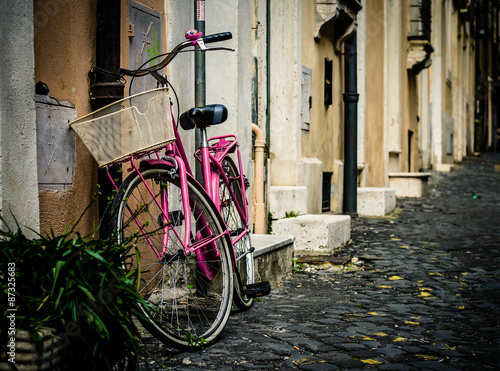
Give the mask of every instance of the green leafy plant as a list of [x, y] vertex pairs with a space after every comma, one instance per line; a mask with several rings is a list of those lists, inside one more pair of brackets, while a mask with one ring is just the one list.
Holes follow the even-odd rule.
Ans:
[[300, 272], [304, 270], [306, 266], [305, 264], [298, 261], [297, 259], [293, 258], [292, 259], [292, 273], [296, 273]]
[[[138, 332], [131, 317], [138, 303], [147, 305], [138, 293], [134, 282], [139, 282], [139, 270], [127, 271], [124, 267], [124, 261], [128, 258], [135, 238], [131, 237], [118, 244], [115, 236], [93, 240], [94, 234], [83, 236], [74, 229], [78, 221], [60, 234], [51, 233], [28, 239], [18, 225], [16, 230], [7, 229], [0, 232], [0, 290], [2, 296], [15, 298], [11, 301], [1, 300], [0, 311], [4, 317], [15, 308], [17, 329], [24, 329], [30, 332], [40, 354], [42, 344], [39, 330], [45, 327], [53, 328], [58, 344], [73, 362], [72, 369], [115, 369], [127, 359], [130, 366], [147, 355], [138, 342]], [[3, 336], [8, 335], [5, 320], [0, 327], [3, 345]], [[6, 277], [13, 277], [14, 286], [10, 285]]]
[[289, 212], [285, 212], [285, 218], [293, 218], [299, 216], [300, 212], [291, 211]]
[[267, 222], [267, 226], [268, 234], [273, 234], [272, 221], [273, 223], [273, 216], [272, 212], [268, 212]]

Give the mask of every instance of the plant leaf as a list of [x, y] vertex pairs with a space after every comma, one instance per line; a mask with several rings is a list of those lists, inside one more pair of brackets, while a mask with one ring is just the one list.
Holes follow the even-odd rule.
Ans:
[[77, 285], [77, 287], [81, 290], [93, 301], [95, 301], [95, 298], [89, 290], [81, 285]]
[[98, 259], [100, 261], [105, 264], [107, 264], [107, 261], [99, 254], [93, 251], [87, 250], [85, 250], [85, 252], [94, 258]]

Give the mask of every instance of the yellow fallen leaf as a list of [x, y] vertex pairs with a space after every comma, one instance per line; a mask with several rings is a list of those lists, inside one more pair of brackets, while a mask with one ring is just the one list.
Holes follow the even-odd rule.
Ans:
[[424, 297], [428, 297], [433, 295], [427, 292], [422, 292], [417, 296]]
[[428, 275], [435, 276], [442, 276], [444, 275], [438, 272], [430, 272], [432, 273], [428, 273]]
[[393, 287], [386, 285], [380, 285], [376, 287], [379, 288], [386, 289], [390, 289]]
[[452, 347], [447, 344], [446, 344], [442, 347], [438, 349], [445, 350], [455, 350], [456, 348], [457, 347]]
[[402, 337], [397, 337], [392, 341], [397, 342], [406, 341], [406, 338]]
[[435, 360], [439, 359], [438, 357], [426, 355], [418, 354], [415, 355], [415, 356], [423, 358], [427, 360]]
[[405, 245], [401, 245], [403, 246], [400, 246], [400, 248], [409, 249], [409, 246]]
[[353, 335], [349, 337], [354, 338], [359, 338], [360, 340], [369, 341], [375, 341], [375, 339], [369, 337], [364, 335]]
[[393, 238], [395, 237], [391, 238], [391, 240], [396, 241], [401, 241], [401, 239], [399, 238]]
[[465, 309], [465, 306], [458, 306], [458, 309], [462, 310]]
[[370, 359], [365, 359], [367, 360], [362, 360], [360, 361], [366, 364], [376, 365], [377, 364], [382, 364], [382, 362]]
[[375, 312], [368, 312], [367, 314], [376, 316], [379, 315]]
[[383, 332], [374, 332], [376, 333], [372, 333], [371, 335], [376, 336], [387, 336], [387, 334]]
[[402, 280], [405, 278], [398, 276], [393, 276], [388, 279], [390, 280]]
[[312, 365], [312, 364], [325, 363], [325, 361], [324, 360], [320, 360], [308, 358], [304, 358], [298, 361], [291, 361], [295, 364], [299, 366]]
[[419, 322], [409, 321], [405, 321], [404, 320], [405, 324], [412, 325], [417, 325], [421, 324]]
[[419, 288], [419, 290], [424, 291], [433, 291], [433, 289], [431, 288]]

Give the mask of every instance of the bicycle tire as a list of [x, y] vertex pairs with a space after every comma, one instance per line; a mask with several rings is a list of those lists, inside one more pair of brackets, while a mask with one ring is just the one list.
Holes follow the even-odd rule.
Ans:
[[250, 235], [247, 226], [240, 217], [235, 204], [237, 202], [241, 209], [244, 210], [243, 195], [240, 179], [237, 169], [233, 161], [230, 157], [225, 157], [221, 164], [229, 181], [229, 186], [233, 190], [236, 200], [231, 197], [228, 186], [221, 177], [219, 187], [220, 209], [220, 213], [229, 231], [231, 238], [233, 239], [244, 231], [247, 231], [244, 237], [234, 244], [234, 251], [241, 280], [243, 284], [243, 290], [241, 290], [236, 273], [233, 279], [234, 288], [233, 301], [236, 306], [241, 310], [248, 310], [252, 305], [253, 299], [246, 296], [244, 292], [246, 285], [254, 283], [254, 260], [253, 253], [249, 251], [251, 247]]
[[[112, 206], [112, 225], [120, 241], [133, 233], [137, 234], [132, 253], [139, 253], [140, 279], [138, 290], [149, 308], [139, 304], [138, 317], [149, 332], [164, 343], [181, 350], [196, 350], [215, 342], [226, 324], [231, 310], [232, 296], [232, 265], [229, 250], [230, 242], [223, 223], [214, 205], [203, 190], [195, 181], [188, 177], [187, 182], [191, 212], [191, 225], [190, 238], [191, 244], [209, 236], [220, 236], [212, 244], [208, 243], [204, 252], [200, 249], [187, 257], [181, 244], [185, 234], [185, 212], [183, 208], [179, 177], [172, 174], [169, 169], [153, 168], [141, 172], [144, 181], [151, 189], [157, 199], [164, 190], [167, 196], [169, 221], [165, 224], [165, 215], [160, 210], [138, 173], [134, 173], [127, 177], [120, 187]], [[154, 252], [150, 244], [161, 251], [164, 239], [168, 239], [166, 253], [160, 261]], [[127, 269], [137, 269], [137, 259], [133, 257], [126, 261]], [[195, 257], [204, 254], [204, 258]], [[202, 268], [204, 262], [205, 272]]]

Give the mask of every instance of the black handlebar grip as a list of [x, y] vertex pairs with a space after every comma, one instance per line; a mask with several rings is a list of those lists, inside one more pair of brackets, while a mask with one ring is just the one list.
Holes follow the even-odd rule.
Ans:
[[204, 43], [210, 43], [222, 41], [227, 40], [232, 38], [232, 33], [230, 32], [224, 32], [222, 33], [214, 34], [203, 37]]

